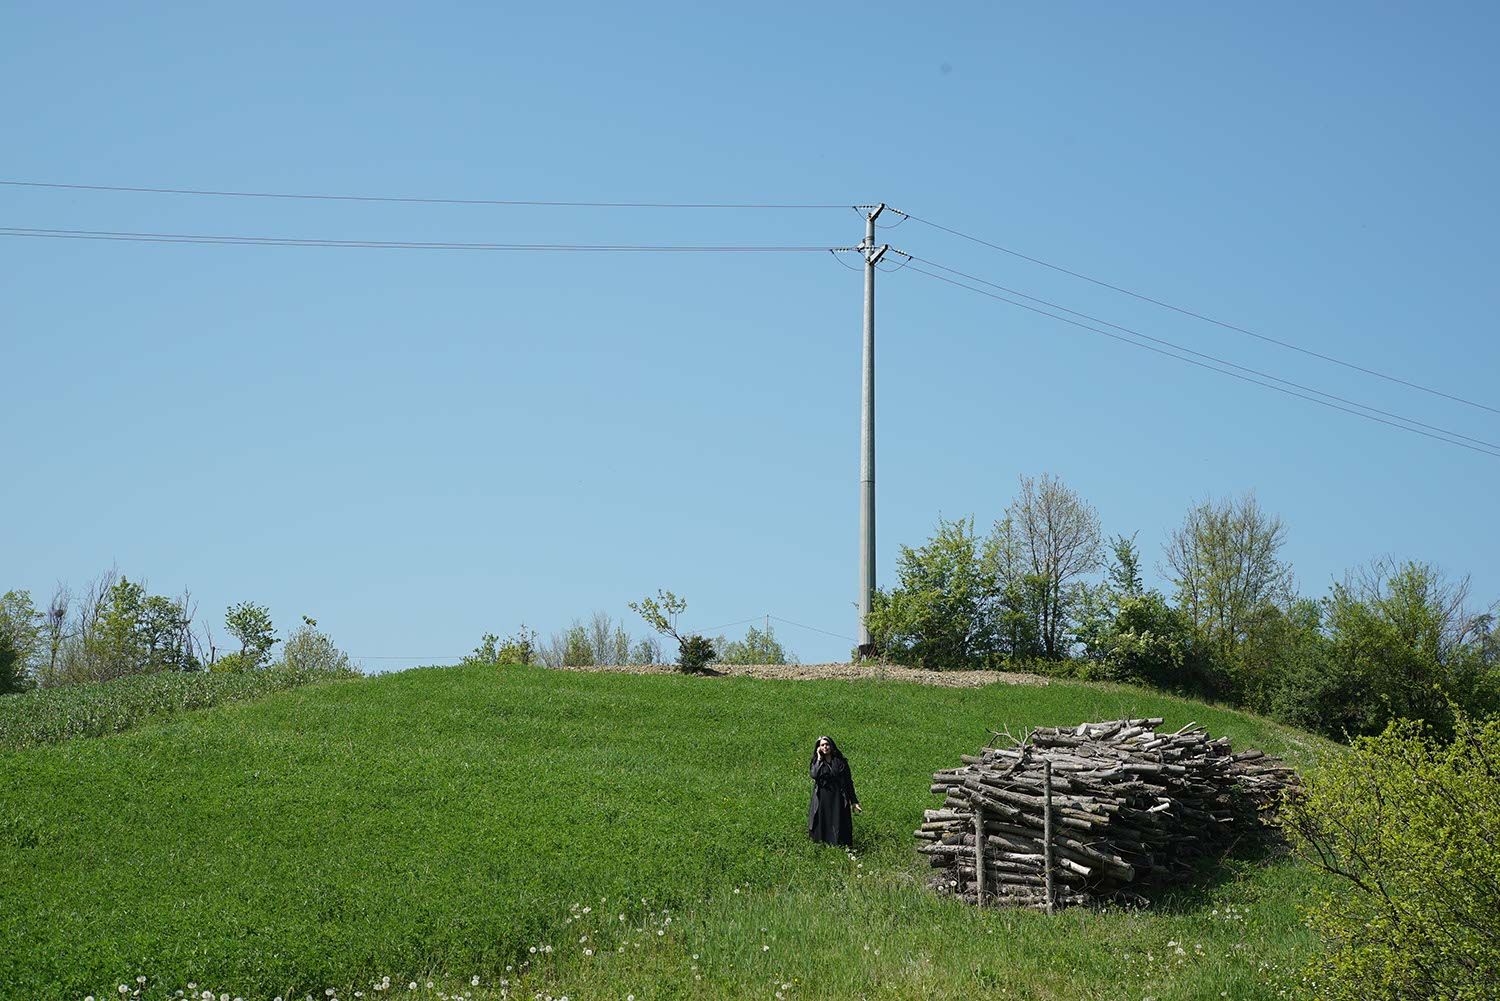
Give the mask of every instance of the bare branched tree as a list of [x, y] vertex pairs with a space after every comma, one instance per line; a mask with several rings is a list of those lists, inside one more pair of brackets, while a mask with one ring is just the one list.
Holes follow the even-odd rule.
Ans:
[[1067, 629], [1083, 576], [1098, 570], [1101, 564], [1100, 520], [1094, 509], [1059, 479], [1045, 473], [1039, 480], [1024, 476], [1020, 477], [1021, 491], [1004, 512], [1013, 525], [1022, 558], [1029, 567], [1030, 573], [1043, 589], [1043, 595], [1035, 610], [1044, 656], [1054, 659], [1067, 655]]

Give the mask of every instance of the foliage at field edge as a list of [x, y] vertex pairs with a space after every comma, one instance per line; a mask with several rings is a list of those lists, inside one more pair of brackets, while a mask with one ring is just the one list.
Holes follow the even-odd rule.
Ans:
[[1292, 803], [1284, 819], [1297, 851], [1308, 861], [1338, 878], [1339, 885], [1312, 912], [1312, 924], [1330, 947], [1325, 961], [1318, 964], [1327, 997], [1348, 1001], [1385, 997], [1493, 999], [1500, 976], [1500, 718], [1481, 723], [1458, 713], [1455, 739], [1443, 744], [1417, 722], [1393, 721], [1380, 736], [1357, 738], [1349, 754], [1328, 757], [1306, 780], [1304, 797]]
[[1062, 481], [1046, 476], [1021, 478], [1021, 491], [987, 533], [976, 528], [975, 518], [939, 519], [933, 535], [921, 547], [900, 546], [895, 585], [875, 594], [869, 627], [883, 659], [928, 668], [1009, 668], [1089, 680], [1123, 681], [1227, 703], [1338, 739], [1380, 732], [1391, 719], [1421, 719], [1441, 733], [1452, 733], [1454, 707], [1479, 717], [1500, 710], [1500, 631], [1496, 631], [1496, 608], [1473, 610], [1468, 577], [1451, 577], [1430, 563], [1382, 556], [1350, 571], [1320, 599], [1300, 595], [1283, 553], [1287, 527], [1252, 495], [1195, 503], [1163, 548], [1162, 561], [1174, 593], [1145, 588], [1134, 534], [1102, 538], [1098, 514]]
[[121, 732], [146, 722], [231, 702], [257, 699], [269, 694], [318, 682], [363, 677], [351, 668], [302, 667], [282, 664], [264, 670], [235, 673], [198, 673], [166, 672], [122, 677], [110, 681], [31, 690], [0, 699], [0, 750], [14, 750], [76, 738]]

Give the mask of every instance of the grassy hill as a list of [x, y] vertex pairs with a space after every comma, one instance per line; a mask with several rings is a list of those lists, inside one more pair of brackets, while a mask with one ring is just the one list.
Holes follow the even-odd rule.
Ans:
[[[1213, 877], [1146, 912], [980, 913], [929, 894], [911, 833], [934, 802], [929, 775], [986, 742], [989, 730], [1159, 714], [1172, 729], [1194, 719], [1243, 746], [1304, 758], [1313, 740], [1255, 718], [1136, 690], [1062, 684], [953, 689], [888, 682], [801, 682], [477, 668], [423, 669], [354, 682], [314, 685], [174, 717], [122, 733], [0, 754], [0, 997], [10, 1001], [118, 996], [171, 997], [191, 986], [246, 998], [381, 996], [383, 977], [403, 996], [627, 998], [798, 997], [1253, 998], [1278, 996], [1315, 946], [1296, 912], [1316, 877], [1289, 859], [1232, 860]], [[806, 841], [807, 760], [817, 734], [830, 732], [849, 756], [865, 813], [856, 819], [856, 856]]]

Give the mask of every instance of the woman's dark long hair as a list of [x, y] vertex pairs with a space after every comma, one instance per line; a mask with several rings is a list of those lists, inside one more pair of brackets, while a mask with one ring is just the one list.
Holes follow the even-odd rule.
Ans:
[[831, 737], [825, 735], [817, 737], [809, 766], [810, 771], [818, 763], [817, 743], [827, 739], [830, 746], [829, 763], [833, 765], [836, 770], [848, 768], [847, 760]]

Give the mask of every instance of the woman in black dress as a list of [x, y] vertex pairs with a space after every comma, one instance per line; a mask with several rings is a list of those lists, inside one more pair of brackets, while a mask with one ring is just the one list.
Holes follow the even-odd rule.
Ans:
[[814, 784], [809, 809], [808, 832], [813, 840], [830, 844], [852, 846], [852, 820], [851, 811], [862, 812], [854, 788], [848, 762], [829, 736], [819, 736], [810, 764], [810, 774]]

